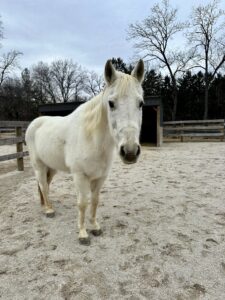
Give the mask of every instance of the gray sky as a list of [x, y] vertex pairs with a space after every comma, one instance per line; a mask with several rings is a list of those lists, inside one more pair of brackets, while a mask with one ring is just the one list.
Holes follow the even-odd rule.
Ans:
[[[19, 62], [22, 68], [31, 66], [41, 60], [45, 62], [50, 62], [55, 59], [63, 58], [73, 59], [73, 61], [90, 70], [94, 70], [101, 74], [106, 60], [113, 57], [122, 57], [126, 63], [130, 61], [134, 52], [132, 46], [132, 42], [126, 40], [128, 24], [142, 20], [148, 15], [153, 4], [157, 2], [152, 0], [62, 0], [0, 0], [0, 13], [3, 22], [5, 39], [2, 41], [3, 47], [0, 51], [2, 53], [14, 48], [24, 53]], [[183, 20], [189, 16], [192, 6], [207, 2], [203, 0], [171, 0], [171, 4], [179, 9], [179, 18]], [[221, 7], [225, 9], [225, 1], [221, 1]]]

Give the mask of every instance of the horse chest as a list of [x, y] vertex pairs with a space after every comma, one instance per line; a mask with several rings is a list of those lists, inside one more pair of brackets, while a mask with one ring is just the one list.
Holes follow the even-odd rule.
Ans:
[[78, 157], [75, 161], [74, 170], [80, 172], [84, 173], [85, 175], [89, 177], [90, 180], [98, 179], [99, 178], [106, 177], [108, 173], [111, 163], [112, 158], [111, 153], [106, 154], [104, 153], [98, 152], [100, 153], [95, 153], [95, 151], [94, 151], [88, 155], [84, 155], [84, 154]]

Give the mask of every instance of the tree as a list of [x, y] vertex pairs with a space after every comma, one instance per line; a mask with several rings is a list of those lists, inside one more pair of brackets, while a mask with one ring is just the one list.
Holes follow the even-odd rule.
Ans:
[[75, 101], [79, 100], [82, 92], [85, 88], [86, 81], [87, 75], [77, 63], [73, 63], [72, 60], [57, 60], [52, 62], [50, 66], [46, 63], [40, 62], [33, 68], [32, 77], [34, 81], [34, 85], [36, 90], [36, 94], [39, 98], [41, 102], [51, 102], [55, 103], [60, 102], [66, 102], [75, 100]]
[[74, 84], [73, 86], [74, 90], [74, 94], [73, 99], [74, 101], [78, 101], [82, 99], [83, 99], [83, 92], [85, 91], [85, 87], [87, 78], [87, 74], [86, 73], [82, 68], [82, 67], [76, 64], [75, 64], [76, 66], [74, 76]]
[[195, 120], [202, 119], [203, 105], [202, 107], [203, 102], [204, 90], [204, 77], [202, 72], [198, 72], [197, 74], [192, 74], [191, 71], [187, 71], [182, 77], [178, 78], [178, 84], [179, 88], [178, 97], [179, 101], [178, 102], [178, 107], [177, 112], [178, 118], [182, 120], [193, 119]]
[[162, 78], [161, 74], [157, 74], [154, 69], [147, 71], [146, 71], [143, 83], [142, 86], [143, 84], [144, 93], [145, 97], [154, 95], [155, 96], [161, 95], [162, 83]]
[[57, 92], [57, 91], [52, 78], [51, 73], [50, 67], [46, 63], [40, 62], [35, 66], [33, 67], [31, 76], [33, 81], [34, 87], [35, 98], [39, 103], [43, 103], [50, 102], [54, 103], [58, 102], [59, 95], [58, 97]]
[[104, 82], [103, 77], [98, 75], [96, 72], [92, 71], [91, 72], [87, 72], [87, 76], [86, 80], [85, 89], [84, 89], [87, 94], [91, 97], [92, 97], [100, 93], [103, 88], [104, 84]]
[[221, 75], [219, 72], [215, 77], [213, 81], [210, 86], [209, 93], [209, 118], [216, 118], [223, 119], [225, 114], [225, 75]]
[[172, 120], [171, 119], [172, 112], [173, 106], [173, 97], [172, 99], [173, 91], [173, 86], [171, 82], [171, 78], [169, 76], [165, 76], [162, 83], [161, 95], [162, 99], [163, 107], [163, 120], [168, 121]]
[[7, 53], [3, 54], [1, 58], [0, 56], [0, 88], [5, 80], [8, 78], [9, 73], [13, 71], [17, 66], [18, 68], [18, 58], [22, 53], [18, 51], [14, 50], [12, 50]]
[[27, 68], [26, 68], [22, 71], [21, 76], [21, 78], [23, 90], [24, 98], [28, 101], [30, 101], [32, 97], [32, 83], [29, 69]]
[[128, 36], [129, 39], [133, 39], [137, 42], [133, 45], [137, 50], [141, 52], [143, 57], [148, 58], [149, 61], [157, 61], [160, 68], [166, 68], [170, 77], [172, 85], [172, 98], [173, 102], [172, 113], [172, 120], [175, 120], [177, 107], [177, 96], [178, 92], [177, 81], [177, 74], [184, 71], [195, 54], [192, 50], [184, 52], [173, 48], [170, 46], [171, 40], [175, 38], [176, 34], [182, 32], [187, 25], [186, 23], [177, 21], [177, 10], [171, 7], [168, 0], [162, 0], [162, 2], [154, 5], [151, 10], [151, 14], [141, 22], [129, 25]]
[[79, 66], [75, 63], [72, 62], [72, 60], [56, 60], [58, 61], [54, 61], [51, 65], [51, 75], [54, 82], [59, 92], [60, 96], [60, 100], [63, 102], [67, 102], [72, 100], [72, 98], [78, 99], [77, 98], [79, 95], [81, 89], [83, 88], [85, 79], [85, 75], [80, 66]]
[[0, 97], [0, 120], [30, 120], [37, 116], [37, 105], [30, 99], [26, 99], [24, 96], [24, 87], [21, 80], [18, 78], [10, 78], [6, 79], [2, 85]]
[[19, 80], [17, 79], [13, 79], [9, 78], [4, 81], [4, 82], [1, 87], [1, 111], [3, 115], [1, 118], [2, 120], [6, 119], [11, 120], [19, 120], [21, 116], [20, 110], [21, 108], [21, 84]]
[[206, 5], [200, 5], [194, 8], [191, 18], [191, 28], [187, 35], [190, 42], [195, 48], [197, 51], [198, 56], [197, 57], [196, 66], [203, 69], [204, 73], [205, 92], [204, 99], [204, 113], [203, 118], [206, 119], [208, 118], [208, 111], [209, 89], [212, 82], [220, 68], [222, 67], [225, 61], [225, 28], [224, 30], [225, 22], [225, 12], [218, 8], [219, 1], [213, 0], [212, 2]]
[[126, 74], [131, 74], [131, 72], [133, 68], [130, 64], [129, 66], [119, 57], [117, 58], [113, 58], [111, 59], [112, 63], [116, 70], [120, 71]]
[[[12, 50], [7, 53], [3, 53], [1, 57], [0, 58], [0, 89], [2, 86], [3, 82], [7, 79], [9, 74], [14, 68], [18, 66], [18, 58], [22, 53], [18, 51], [14, 50]], [[0, 40], [3, 39], [3, 26], [1, 18], [1, 15], [0, 17]], [[0, 42], [0, 47], [1, 49], [2, 45]]]
[[36, 116], [38, 112], [38, 106], [39, 102], [37, 101], [35, 101], [35, 91], [32, 79], [31, 78], [30, 70], [27, 68], [26, 68], [22, 71], [21, 76], [21, 93], [22, 101], [24, 105], [27, 118], [27, 120], [31, 119], [31, 118]]

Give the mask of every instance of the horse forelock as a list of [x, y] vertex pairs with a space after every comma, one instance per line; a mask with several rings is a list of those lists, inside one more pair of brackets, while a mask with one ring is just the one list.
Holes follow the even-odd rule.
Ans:
[[129, 92], [134, 88], [137, 86], [138, 82], [134, 77], [128, 74], [123, 74], [125, 73], [119, 72], [117, 70], [117, 78], [113, 84], [117, 95], [119, 99], [125, 95]]

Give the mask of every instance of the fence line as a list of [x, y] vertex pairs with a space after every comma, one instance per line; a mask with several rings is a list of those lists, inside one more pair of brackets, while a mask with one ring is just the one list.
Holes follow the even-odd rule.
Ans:
[[19, 171], [23, 171], [24, 169], [24, 164], [23, 157], [28, 155], [28, 151], [23, 151], [24, 136], [23, 134], [24, 130], [28, 127], [29, 122], [21, 121], [0, 121], [0, 132], [7, 132], [8, 129], [11, 134], [13, 132], [11, 128], [14, 128], [15, 135], [14, 137], [6, 138], [0, 138], [0, 146], [16, 144], [16, 153], [4, 155], [0, 156], [0, 162], [12, 159], [17, 159], [17, 167]]
[[224, 119], [218, 119], [216, 120], [199, 120], [177, 121], [171, 121], [163, 123], [163, 135], [165, 141], [172, 140], [180, 140], [181, 142], [186, 141], [194, 141], [215, 140], [224, 141]]

